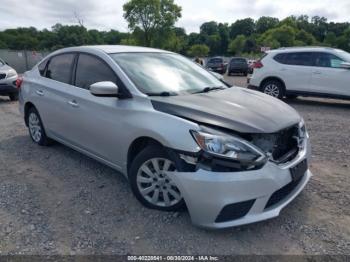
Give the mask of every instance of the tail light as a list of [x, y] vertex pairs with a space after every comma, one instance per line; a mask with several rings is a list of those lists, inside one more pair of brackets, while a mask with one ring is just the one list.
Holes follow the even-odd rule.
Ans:
[[264, 66], [262, 62], [259, 60], [257, 61], [253, 64], [253, 68], [255, 69], [256, 67], [258, 69], [263, 67]]
[[16, 83], [15, 83], [17, 88], [20, 89], [23, 82], [23, 78], [22, 77], [18, 77], [16, 81]]

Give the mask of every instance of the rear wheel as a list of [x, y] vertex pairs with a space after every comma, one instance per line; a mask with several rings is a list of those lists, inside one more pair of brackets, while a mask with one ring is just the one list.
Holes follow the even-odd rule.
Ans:
[[17, 101], [18, 99], [18, 94], [10, 94], [9, 97], [11, 101]]
[[262, 92], [268, 95], [272, 96], [276, 98], [282, 99], [284, 96], [284, 89], [283, 85], [280, 81], [276, 80], [269, 80], [265, 82], [262, 87]]
[[177, 186], [167, 174], [167, 172], [173, 172], [179, 170], [176, 164], [161, 146], [154, 145], [150, 145], [140, 152], [136, 157], [132, 163], [129, 172], [129, 178], [132, 190], [136, 198], [145, 206], [149, 208], [165, 211], [176, 211], [183, 208], [185, 204], [181, 193]]
[[42, 146], [46, 146], [50, 144], [51, 140], [47, 137], [39, 114], [37, 110], [33, 107], [31, 107], [28, 112], [27, 116], [27, 120], [29, 132], [31, 139], [36, 143]]

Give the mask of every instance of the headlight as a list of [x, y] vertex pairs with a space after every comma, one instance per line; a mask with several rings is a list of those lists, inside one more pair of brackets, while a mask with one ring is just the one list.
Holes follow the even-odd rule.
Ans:
[[266, 160], [266, 155], [259, 149], [253, 145], [246, 141], [240, 138], [234, 136], [223, 134], [213, 134], [202, 131], [193, 131], [192, 129], [191, 133], [201, 149], [210, 154], [229, 159], [238, 161], [244, 163], [250, 164], [255, 163], [260, 163]]
[[7, 74], [7, 78], [10, 78], [17, 75], [17, 72], [14, 70], [9, 70]]

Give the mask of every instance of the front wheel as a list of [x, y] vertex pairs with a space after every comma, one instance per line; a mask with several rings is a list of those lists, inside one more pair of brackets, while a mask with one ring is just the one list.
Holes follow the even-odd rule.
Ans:
[[176, 165], [172, 159], [168, 155], [163, 148], [159, 146], [152, 145], [147, 147], [138, 154], [132, 163], [129, 172], [129, 178], [132, 190], [136, 198], [145, 206], [149, 208], [165, 211], [176, 211], [182, 209], [185, 205], [183, 197], [177, 186], [167, 174], [167, 172], [173, 172], [178, 170]]
[[268, 80], [262, 87], [262, 92], [268, 95], [272, 96], [276, 98], [282, 99], [284, 96], [284, 90], [283, 86], [281, 82], [276, 80]]

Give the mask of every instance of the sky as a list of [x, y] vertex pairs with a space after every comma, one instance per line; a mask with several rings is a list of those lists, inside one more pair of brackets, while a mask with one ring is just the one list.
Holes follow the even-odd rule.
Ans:
[[[238, 19], [249, 17], [256, 19], [262, 16], [273, 16], [281, 19], [291, 15], [296, 15], [305, 14], [311, 16], [317, 15], [327, 17], [329, 21], [342, 22], [350, 20], [350, 0], [237, 0], [175, 0], [175, 3], [182, 7], [182, 18], [180, 18], [176, 25], [185, 28], [187, 33], [194, 32], [199, 32], [199, 27], [203, 22], [212, 21], [231, 23]], [[129, 31], [126, 23], [124, 19], [122, 7], [126, 0], [34, 0], [27, 1], [20, 0], [1, 0], [0, 11], [0, 30], [10, 28], [34, 26], [39, 29], [48, 28], [57, 23], [66, 24], [77, 24], [76, 16], [83, 20], [86, 27], [90, 29], [108, 30], [113, 29], [125, 32]]]

